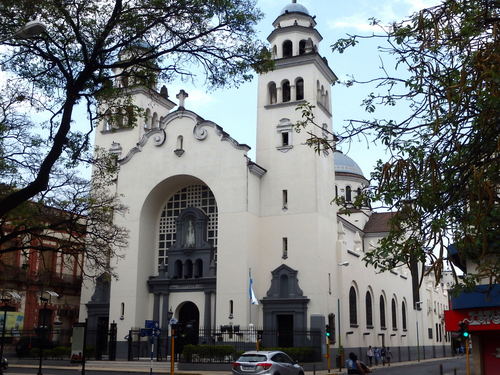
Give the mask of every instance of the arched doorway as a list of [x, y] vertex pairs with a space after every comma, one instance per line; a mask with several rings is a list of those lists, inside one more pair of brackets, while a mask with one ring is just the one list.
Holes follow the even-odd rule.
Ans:
[[179, 349], [187, 344], [196, 345], [198, 344], [199, 332], [199, 310], [196, 305], [192, 302], [187, 301], [181, 306], [179, 310], [178, 317], [180, 333], [178, 342], [180, 345]]

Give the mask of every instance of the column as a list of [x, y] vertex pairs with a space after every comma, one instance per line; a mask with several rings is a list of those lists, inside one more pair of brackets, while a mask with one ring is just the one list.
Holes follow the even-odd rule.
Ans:
[[153, 320], [158, 321], [159, 321], [160, 313], [160, 298], [161, 294], [159, 293], [154, 293], [153, 313]]
[[205, 296], [204, 317], [204, 327], [206, 331], [205, 334], [208, 334], [211, 328], [211, 300], [212, 292], [208, 291], [205, 291]]
[[169, 303], [169, 293], [164, 293], [162, 294], [163, 298], [163, 305], [161, 317], [161, 329], [165, 331], [168, 327], [169, 323], [168, 319]]

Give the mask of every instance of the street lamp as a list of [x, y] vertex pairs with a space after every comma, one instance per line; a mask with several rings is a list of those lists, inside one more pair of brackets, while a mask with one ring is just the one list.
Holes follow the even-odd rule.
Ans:
[[34, 20], [28, 22], [22, 27], [12, 34], [12, 36], [0, 39], [0, 44], [12, 38], [21, 39], [29, 39], [36, 36], [43, 34], [46, 30], [46, 25], [42, 22], [38, 20]]
[[419, 336], [419, 332], [418, 315], [418, 311], [422, 310], [421, 309], [422, 302], [420, 301], [414, 303], [417, 311], [416, 316], [416, 329], [417, 347], [417, 357], [419, 363], [420, 361], [420, 353]]
[[0, 375], [4, 374], [3, 373], [3, 357], [5, 338], [6, 328], [7, 312], [9, 309], [8, 303], [9, 305], [12, 300], [19, 300], [21, 296], [15, 292], [6, 292], [6, 295], [3, 291], [0, 299], [2, 303], [2, 307], [4, 312], [3, 316], [3, 320], [2, 333], [0, 347]]
[[[341, 315], [340, 298], [340, 294], [339, 294], [337, 302], [339, 303], [337, 304], [338, 310], [338, 339], [339, 337], [338, 343], [340, 355], [340, 364], [339, 368], [341, 371], [342, 367], [343, 355], [343, 351], [341, 341]], [[349, 263], [348, 261], [344, 261], [336, 264], [339, 267], [346, 267], [350, 264]], [[342, 280], [341, 277], [340, 280]]]
[[[40, 296], [40, 302], [43, 303], [43, 313], [41, 314], [42, 320], [42, 325], [39, 324], [39, 334], [40, 338], [39, 339], [40, 343], [39, 348], [39, 366], [37, 375], [42, 375], [43, 348], [44, 344], [45, 334], [48, 329], [46, 319], [47, 304], [52, 296], [59, 297], [58, 293], [51, 291], [41, 291]], [[49, 295], [49, 298], [42, 297], [45, 292]]]

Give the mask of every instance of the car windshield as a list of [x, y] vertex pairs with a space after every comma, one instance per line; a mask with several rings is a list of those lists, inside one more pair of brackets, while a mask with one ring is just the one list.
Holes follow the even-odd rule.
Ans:
[[238, 362], [260, 362], [268, 360], [266, 359], [268, 358], [264, 355], [254, 354], [243, 354], [238, 360]]

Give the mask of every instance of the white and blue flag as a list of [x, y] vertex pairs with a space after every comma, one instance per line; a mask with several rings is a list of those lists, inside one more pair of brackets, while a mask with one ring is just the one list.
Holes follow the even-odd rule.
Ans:
[[253, 280], [251, 275], [250, 273], [249, 291], [249, 296], [252, 305], [259, 305], [258, 299], [257, 298], [253, 289]]

